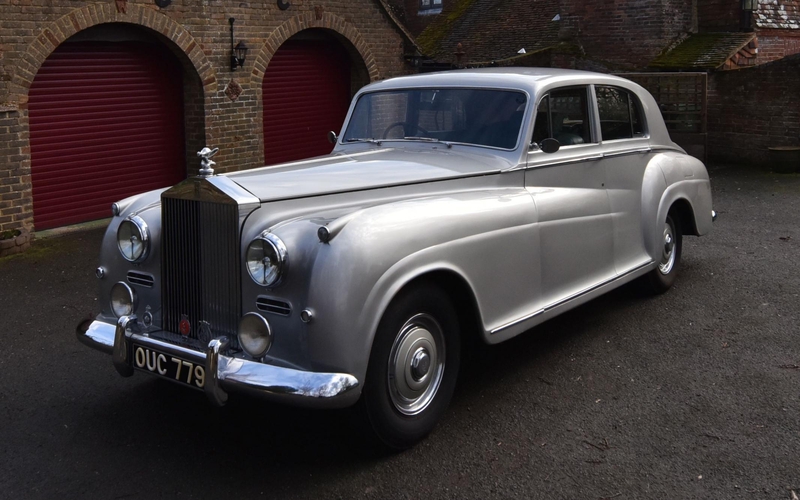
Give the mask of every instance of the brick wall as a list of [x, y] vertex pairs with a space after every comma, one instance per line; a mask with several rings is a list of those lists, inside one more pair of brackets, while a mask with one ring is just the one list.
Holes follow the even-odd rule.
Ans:
[[26, 113], [19, 111], [16, 106], [4, 105], [0, 104], [0, 161], [5, 163], [0, 169], [0, 232], [24, 228], [28, 230], [32, 228], [32, 201], [29, 194], [31, 189], [30, 164]]
[[793, 54], [800, 53], [800, 30], [770, 30], [761, 30], [758, 35], [759, 52], [758, 55], [758, 63], [760, 64], [777, 60]]
[[741, 0], [697, 0], [697, 6], [698, 28], [700, 32], [722, 32], [739, 31], [741, 20]]
[[[194, 153], [204, 144], [220, 147], [220, 154], [215, 159], [222, 172], [260, 166], [263, 162], [261, 88], [264, 72], [272, 55], [284, 41], [300, 31], [311, 28], [324, 30], [343, 42], [353, 56], [358, 58], [356, 72], [365, 79], [376, 80], [406, 73], [410, 70], [402, 60], [408, 42], [377, 0], [320, 0], [315, 3], [304, 0], [292, 0], [289, 10], [280, 10], [275, 1], [254, 3], [229, 0], [214, 2], [175, 2], [161, 10], [150, 0], [113, 0], [97, 3], [76, 2], [72, 0], [18, 0], [0, 3], [0, 231], [34, 227], [32, 208], [27, 103], [27, 92], [41, 64], [54, 49], [70, 37], [91, 27], [113, 22], [139, 26], [158, 38], [177, 55], [185, 74], [185, 110], [188, 169], [194, 173], [196, 160]], [[250, 49], [245, 66], [234, 72], [229, 71], [230, 43], [229, 17], [236, 18], [236, 40], [245, 40]], [[243, 92], [234, 101], [225, 92], [234, 79]]]
[[[644, 67], [668, 46], [696, 28], [696, 18], [692, 0], [561, 0], [561, 31], [559, 35], [562, 40], [575, 43], [580, 47], [583, 57], [609, 69], [636, 69]], [[559, 59], [559, 65], [574, 65], [568, 58], [564, 61]]]
[[796, 78], [800, 70], [800, 54], [782, 60], [742, 70], [713, 73], [709, 79], [708, 116], [708, 139], [710, 160], [718, 162], [741, 162], [763, 164], [768, 160], [768, 147], [785, 146], [800, 146], [800, 79]]

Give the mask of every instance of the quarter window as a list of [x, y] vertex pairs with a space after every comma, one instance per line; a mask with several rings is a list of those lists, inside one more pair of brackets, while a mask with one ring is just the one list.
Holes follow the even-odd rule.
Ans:
[[602, 138], [605, 141], [641, 137], [645, 136], [640, 104], [637, 98], [627, 91], [619, 88], [597, 86], [596, 91]]
[[532, 141], [538, 144], [546, 138], [554, 138], [562, 145], [572, 145], [592, 142], [586, 88], [578, 87], [553, 91], [543, 97], [539, 105], [535, 119]]

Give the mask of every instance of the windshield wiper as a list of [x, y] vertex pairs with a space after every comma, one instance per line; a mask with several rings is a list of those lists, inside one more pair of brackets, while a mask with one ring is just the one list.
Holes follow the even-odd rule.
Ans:
[[407, 140], [429, 142], [445, 144], [448, 148], [452, 148], [452, 143], [446, 141], [442, 141], [439, 139], [430, 137], [412, 136], [407, 136], [402, 139]]
[[350, 143], [359, 142], [363, 142], [372, 143], [380, 146], [381, 144], [381, 140], [373, 139], [375, 138], [349, 138], [345, 140], [345, 142]]

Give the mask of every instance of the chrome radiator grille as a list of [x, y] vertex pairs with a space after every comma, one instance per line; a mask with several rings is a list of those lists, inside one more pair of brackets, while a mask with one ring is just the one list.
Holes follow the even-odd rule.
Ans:
[[188, 319], [190, 326], [189, 337], [205, 342], [218, 335], [226, 335], [234, 342], [241, 312], [239, 230], [239, 214], [237, 204], [231, 200], [224, 202], [195, 199], [180, 199], [170, 198], [165, 195], [162, 199], [162, 329], [179, 334], [181, 319]]

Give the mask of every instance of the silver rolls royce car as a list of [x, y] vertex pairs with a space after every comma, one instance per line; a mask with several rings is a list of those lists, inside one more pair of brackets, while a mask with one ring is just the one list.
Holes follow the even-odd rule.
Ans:
[[97, 273], [102, 312], [76, 329], [79, 341], [111, 355], [114, 367], [124, 377], [141, 371], [206, 393], [212, 404], [223, 405], [231, 394], [247, 394], [290, 404], [330, 409], [358, 404], [376, 436], [391, 448], [407, 448], [430, 432], [449, 404], [457, 378], [463, 346], [470, 336], [491, 344], [502, 342], [635, 278], [655, 293], [667, 291], [676, 279], [684, 236], [709, 233], [714, 215], [706, 167], [671, 141], [655, 100], [642, 87], [619, 77], [585, 72], [533, 68], [469, 70], [401, 77], [368, 85], [356, 94], [331, 154], [319, 158], [214, 176], [211, 148], [201, 151], [201, 173], [171, 188], [144, 193], [116, 203], [102, 247]]

